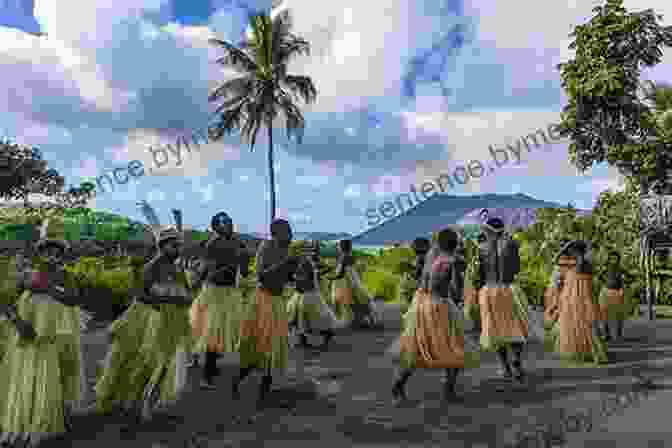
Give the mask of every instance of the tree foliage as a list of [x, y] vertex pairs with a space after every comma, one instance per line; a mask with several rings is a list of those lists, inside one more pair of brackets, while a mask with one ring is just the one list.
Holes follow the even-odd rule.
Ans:
[[672, 142], [668, 133], [662, 132], [656, 110], [647, 103], [646, 95], [641, 95], [642, 85], [639, 80], [641, 67], [651, 67], [661, 62], [661, 46], [672, 46], [672, 27], [663, 27], [658, 22], [663, 18], [650, 9], [635, 13], [629, 12], [622, 6], [623, 0], [607, 0], [606, 5], [592, 9], [595, 14], [587, 24], [577, 26], [571, 36], [575, 38], [569, 48], [576, 51], [575, 58], [558, 66], [561, 72], [562, 85], [568, 97], [568, 103], [564, 108], [559, 132], [564, 136], [570, 136], [572, 141], [569, 148], [570, 159], [583, 172], [595, 163], [605, 161], [624, 170], [639, 181], [648, 182], [661, 177], [661, 169], [671, 166], [668, 154]]
[[37, 148], [27, 147], [3, 139], [0, 143], [0, 198], [12, 200], [20, 199], [27, 200], [28, 195], [32, 193], [50, 196], [54, 196], [62, 190], [64, 183], [64, 179], [56, 170], [47, 168], [47, 162], [43, 160], [41, 151]]
[[271, 220], [275, 219], [275, 207], [276, 203], [274, 179], [273, 148], [273, 122], [279, 116], [284, 116], [287, 137], [296, 136], [298, 143], [302, 140], [305, 120], [296, 100], [300, 99], [307, 104], [315, 102], [317, 91], [310, 77], [287, 73], [289, 62], [298, 55], [309, 55], [310, 47], [307, 41], [291, 33], [291, 19], [288, 11], [284, 11], [273, 18], [265, 14], [254, 15], [250, 21], [250, 30], [246, 40], [237, 46], [221, 39], [211, 39], [210, 42], [225, 51], [225, 55], [216, 62], [228, 69], [236, 72], [239, 76], [223, 82], [210, 93], [208, 101], [220, 103], [216, 111], [218, 115], [218, 122], [210, 131], [210, 137], [215, 140], [239, 130], [241, 135], [250, 145], [250, 150], [254, 149], [258, 133], [263, 125], [267, 128], [269, 140], [268, 157], [271, 204]]

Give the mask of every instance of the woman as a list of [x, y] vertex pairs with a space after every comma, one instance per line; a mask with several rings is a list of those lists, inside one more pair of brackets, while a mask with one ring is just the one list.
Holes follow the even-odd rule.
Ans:
[[[560, 306], [560, 299], [565, 282], [567, 272], [575, 265], [575, 261], [571, 256], [562, 255], [557, 258], [556, 268], [554, 268], [549, 285], [545, 292], [544, 299], [544, 326], [545, 334], [544, 341], [547, 350], [552, 351], [559, 334], [559, 328], [558, 321]], [[561, 240], [561, 248], [567, 244], [570, 240]]]
[[400, 366], [392, 391], [395, 406], [406, 400], [405, 386], [410, 377], [417, 368], [444, 369], [444, 400], [452, 400], [456, 398], [456, 382], [460, 371], [465, 368], [475, 367], [479, 364], [478, 347], [474, 344], [468, 344], [464, 334], [464, 318], [456, 303], [462, 296], [464, 266], [455, 253], [459, 239], [457, 233], [451, 229], [445, 229], [439, 233], [435, 247], [429, 253], [420, 284], [410, 308], [403, 318], [404, 328], [399, 340]]
[[568, 361], [602, 363], [607, 362], [606, 346], [599, 334], [599, 308], [593, 297], [593, 290], [592, 265], [588, 246], [585, 241], [575, 240], [566, 244], [561, 250], [558, 257], [563, 256], [571, 257], [572, 265], [566, 274], [560, 300], [558, 320], [558, 334], [555, 343], [555, 351]]
[[329, 268], [320, 270], [320, 246], [318, 240], [311, 243], [305, 243], [303, 248], [304, 254], [301, 258], [295, 277], [296, 291], [287, 303], [287, 310], [290, 322], [297, 330], [301, 343], [304, 347], [308, 347], [307, 334], [320, 334], [323, 338], [322, 348], [326, 349], [336, 332], [346, 327], [346, 322], [339, 321], [332, 310], [326, 305], [321, 296], [320, 278], [322, 273]]
[[601, 318], [603, 322], [603, 334], [608, 342], [611, 338], [611, 328], [616, 328], [615, 339], [622, 340], [623, 334], [624, 321], [628, 319], [631, 311], [631, 305], [625, 301], [624, 283], [622, 269], [620, 263], [620, 256], [617, 252], [613, 251], [609, 253], [607, 280], [605, 287], [601, 289], [599, 301]]
[[115, 405], [122, 404], [128, 409], [138, 408], [146, 381], [137, 381], [133, 384], [132, 377], [128, 373], [147, 367], [144, 358], [140, 356], [139, 348], [144, 342], [144, 337], [150, 315], [159, 310], [137, 299], [142, 293], [143, 280], [142, 275], [143, 266], [136, 261], [133, 266], [133, 276], [131, 292], [133, 302], [123, 315], [110, 325], [109, 330], [111, 342], [106, 358], [104, 370], [95, 387], [97, 411], [103, 414], [111, 413]]
[[71, 429], [71, 414], [78, 406], [81, 398], [82, 372], [76, 360], [81, 360], [81, 354], [73, 355], [72, 345], [75, 334], [71, 324], [72, 312], [69, 307], [79, 305], [72, 291], [65, 289], [68, 283], [62, 262], [68, 247], [66, 241], [46, 238], [46, 222], [39, 242], [34, 247], [38, 257], [31, 270], [19, 279], [19, 290], [23, 290], [16, 307], [16, 318], [30, 323], [34, 331], [34, 338], [24, 338], [19, 331], [11, 340], [3, 365], [5, 385], [3, 395], [0, 399], [0, 426], [5, 432], [1, 441], [13, 443], [19, 440], [36, 443], [47, 437], [62, 434]]
[[204, 260], [205, 264], [200, 277], [195, 286], [202, 284], [201, 291], [190, 310], [190, 320], [194, 336], [197, 340], [195, 350], [205, 354], [205, 362], [201, 384], [202, 389], [215, 389], [214, 379], [219, 373], [216, 363], [218, 353], [237, 353], [240, 331], [240, 322], [244, 299], [239, 284], [239, 276], [247, 277], [249, 260], [246, 254], [245, 246], [233, 234], [233, 222], [226, 213], [220, 212], [212, 218], [211, 224], [214, 234], [205, 246]]

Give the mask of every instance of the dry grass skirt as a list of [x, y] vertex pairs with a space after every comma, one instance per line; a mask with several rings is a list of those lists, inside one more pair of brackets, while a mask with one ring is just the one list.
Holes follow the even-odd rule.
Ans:
[[194, 351], [199, 352], [211, 351], [221, 353], [232, 353], [238, 350], [240, 331], [240, 321], [244, 307], [244, 299], [242, 291], [238, 288], [228, 287], [220, 287], [210, 284], [206, 284], [190, 309], [190, 321], [194, 337], [196, 341]]
[[486, 285], [479, 291], [479, 303], [481, 314], [481, 333], [480, 342], [482, 347], [487, 350], [495, 350], [510, 347], [511, 343], [526, 343], [528, 336], [528, 313], [529, 305], [525, 296], [520, 288], [516, 285], [490, 286]]
[[262, 369], [275, 369], [283, 371], [287, 368], [288, 360], [288, 319], [286, 302], [283, 296], [274, 296], [265, 288], [256, 288], [256, 302], [249, 306], [241, 323], [241, 338], [239, 350], [241, 367], [252, 367]]
[[565, 283], [560, 300], [560, 309], [558, 321], [557, 336], [555, 343], [555, 351], [565, 359], [572, 362], [584, 362], [603, 363], [607, 361], [606, 346], [599, 336], [595, 334], [594, 327], [599, 317], [599, 305], [594, 301], [592, 291], [592, 275], [569, 271], [566, 277]]
[[463, 314], [452, 300], [441, 302], [434, 301], [430, 292], [424, 289], [418, 289], [409, 310], [404, 314], [403, 319], [404, 328], [398, 340], [387, 352], [398, 359], [401, 366], [408, 368], [471, 368], [480, 365], [479, 347], [476, 343], [465, 337]]

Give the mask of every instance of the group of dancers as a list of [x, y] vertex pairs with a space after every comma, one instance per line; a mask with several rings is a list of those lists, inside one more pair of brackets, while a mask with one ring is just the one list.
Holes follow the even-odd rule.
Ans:
[[[156, 254], [147, 264], [134, 268], [131, 291], [132, 305], [109, 327], [110, 343], [102, 373], [95, 386], [96, 400], [93, 408], [83, 403], [86, 388], [81, 349], [81, 308], [89, 298], [80, 296], [64, 265], [69, 246], [62, 235], [56, 235], [45, 225], [40, 239], [34, 246], [32, 263], [19, 272], [17, 284], [19, 297], [17, 303], [0, 305], [0, 335], [6, 335], [0, 342], [0, 442], [10, 446], [35, 445], [45, 438], [61, 435], [72, 429], [72, 416], [79, 412], [109, 414], [119, 410], [135, 416], [138, 423], [151, 418], [158, 410], [168, 411], [185, 390], [190, 353], [203, 353], [205, 359], [200, 387], [215, 390], [215, 379], [220, 372], [216, 364], [219, 353], [237, 353], [240, 358], [240, 371], [230, 384], [233, 400], [240, 399], [240, 384], [256, 369], [262, 373], [258, 402], [259, 410], [266, 404], [276, 370], [286, 370], [288, 361], [290, 326], [305, 348], [310, 334], [322, 335], [325, 350], [332, 338], [352, 323], [354, 305], [370, 305], [371, 298], [364, 289], [356, 271], [351, 241], [340, 241], [337, 273], [331, 277], [331, 294], [324, 301], [320, 279], [327, 269], [320, 263], [319, 242], [307, 242], [299, 256], [290, 256], [291, 226], [286, 220], [276, 219], [270, 226], [271, 239], [261, 242], [256, 254], [256, 287], [253, 297], [245, 297], [240, 284], [241, 277], [249, 276], [250, 257], [245, 245], [234, 235], [232, 219], [223, 211], [212, 218], [210, 238], [202, 244], [186, 245], [179, 225], [155, 227]], [[294, 294], [286, 294], [290, 282], [296, 285]]]
[[[417, 368], [444, 369], [444, 401], [457, 400], [456, 384], [460, 371], [480, 365], [480, 351], [494, 351], [498, 354], [501, 377], [524, 384], [526, 375], [523, 363], [524, 348], [530, 337], [528, 299], [516, 280], [520, 267], [519, 243], [505, 230], [504, 222], [496, 217], [487, 219], [478, 240], [478, 253], [466, 263], [460, 247], [460, 235], [451, 228], [441, 230], [433, 242], [417, 237], [412, 246], [416, 254], [415, 295], [403, 318], [403, 331], [393, 351], [399, 356], [400, 366], [392, 388], [393, 401], [397, 406], [407, 400], [406, 383]], [[607, 282], [597, 298], [593, 295], [593, 267], [590, 243], [580, 240], [564, 240], [554, 262], [556, 267], [545, 295], [545, 346], [571, 363], [604, 363], [608, 361], [606, 345], [612, 338], [611, 330], [615, 330], [615, 339], [622, 339], [624, 322], [630, 316], [631, 306], [625, 301], [623, 274], [618, 253], [610, 252]], [[464, 331], [470, 321], [475, 333], [480, 333], [478, 344]]]
[[[322, 285], [327, 269], [320, 263], [319, 242], [306, 242], [300, 256], [290, 256], [292, 229], [287, 220], [275, 220], [270, 227], [271, 239], [262, 242], [256, 253], [256, 287], [253, 297], [246, 297], [240, 286], [241, 277], [249, 276], [249, 252], [234, 233], [232, 219], [223, 211], [212, 218], [210, 238], [202, 244], [185, 246], [180, 226], [156, 228], [156, 256], [134, 270], [131, 306], [109, 327], [110, 343], [102, 374], [97, 381], [95, 411], [106, 415], [118, 409], [134, 414], [139, 422], [150, 418], [160, 409], [169, 409], [185, 390], [189, 353], [205, 353], [201, 388], [216, 389], [218, 353], [238, 353], [241, 367], [231, 384], [232, 398], [239, 401], [241, 383], [256, 369], [262, 374], [257, 405], [262, 409], [269, 395], [275, 372], [287, 369], [291, 329], [306, 348], [309, 334], [323, 336], [322, 349], [353, 320], [353, 305], [370, 303], [371, 299], [362, 287], [349, 240], [340, 241], [337, 274], [331, 277], [331, 290], [325, 302]], [[406, 384], [417, 368], [442, 369], [445, 373], [444, 399], [456, 400], [456, 384], [461, 370], [479, 366], [481, 350], [497, 352], [503, 377], [525, 383], [523, 356], [529, 333], [527, 298], [515, 281], [521, 267], [518, 242], [506, 232], [502, 219], [490, 218], [483, 224], [478, 254], [466, 265], [460, 235], [450, 227], [438, 232], [432, 241], [420, 237], [413, 242], [416, 258], [413, 299], [402, 320], [403, 326], [397, 345], [399, 368], [391, 389], [395, 406], [406, 401]], [[81, 307], [88, 298], [78, 295], [76, 285], [63, 267], [68, 245], [62, 238], [48, 236], [48, 224], [34, 249], [34, 262], [18, 276], [18, 303], [0, 307], [0, 334], [8, 335], [0, 343], [0, 429], [4, 443], [37, 442], [45, 437], [62, 434], [72, 428], [72, 414], [82, 411], [85, 386], [81, 345]], [[606, 340], [612, 327], [620, 339], [627, 314], [618, 255], [612, 254], [607, 286], [597, 301], [593, 299], [593, 275], [589, 243], [575, 240], [564, 242], [555, 261], [557, 265], [545, 296], [546, 337], [551, 349], [573, 360], [606, 362]], [[479, 342], [466, 337], [468, 320], [476, 320]], [[286, 297], [289, 283], [295, 284], [295, 292]]]

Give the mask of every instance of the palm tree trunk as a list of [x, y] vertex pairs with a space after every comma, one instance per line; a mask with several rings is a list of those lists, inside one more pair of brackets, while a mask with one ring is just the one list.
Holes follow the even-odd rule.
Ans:
[[275, 219], [276, 205], [275, 182], [274, 170], [273, 147], [273, 134], [272, 121], [269, 121], [268, 126], [267, 124], [268, 130], [269, 143], [268, 154], [269, 182], [270, 186], [270, 208], [271, 224]]

